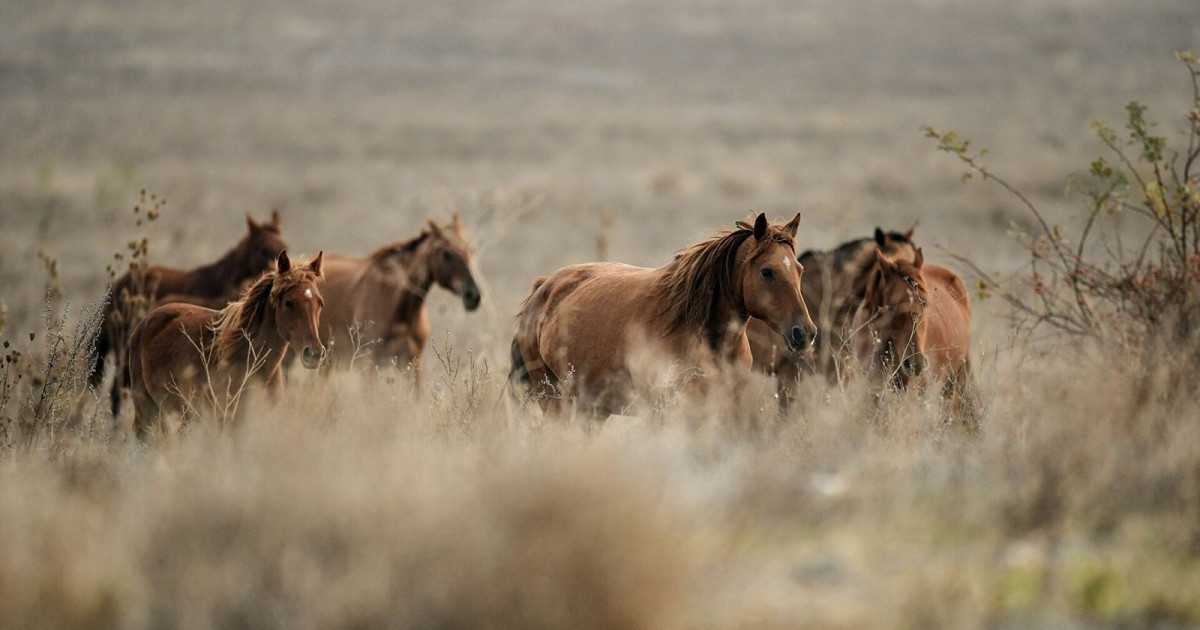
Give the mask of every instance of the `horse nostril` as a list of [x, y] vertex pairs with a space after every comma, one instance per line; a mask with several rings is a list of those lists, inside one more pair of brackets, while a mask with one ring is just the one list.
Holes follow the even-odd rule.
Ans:
[[793, 326], [790, 331], [792, 342], [796, 348], [805, 348], [810, 345], [812, 341], [807, 328], [799, 326]]
[[313, 355], [313, 351], [311, 346], [305, 346], [302, 352], [304, 359], [311, 359]]

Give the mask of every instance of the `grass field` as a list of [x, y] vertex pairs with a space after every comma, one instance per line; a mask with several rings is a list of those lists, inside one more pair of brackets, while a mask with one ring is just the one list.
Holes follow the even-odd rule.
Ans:
[[[892, 394], [877, 403], [864, 383], [804, 384], [794, 408], [777, 413], [772, 382], [757, 377], [735, 395], [671, 402], [651, 413], [594, 426], [549, 421], [513, 402], [503, 390], [515, 312], [534, 278], [566, 264], [603, 258], [658, 267], [678, 249], [759, 210], [777, 219], [803, 212], [799, 247], [817, 248], [914, 222], [928, 258], [968, 274], [951, 252], [1007, 278], [1024, 273], [1029, 254], [1010, 235], [1033, 224], [1016, 199], [988, 181], [959, 181], [964, 167], [922, 135], [921, 125], [955, 130], [991, 151], [985, 161], [1067, 229], [1077, 229], [1080, 201], [1067, 185], [1101, 150], [1087, 121], [1098, 117], [1120, 127], [1128, 101], [1142, 101], [1165, 135], [1179, 134], [1193, 93], [1172, 52], [1200, 49], [1200, 6], [1189, 0], [842, 1], [482, 2], [83, 2], [0, 0], [0, 335], [24, 353], [2, 376], [31, 375], [0, 394], [5, 439], [0, 468], [0, 627], [962, 628], [1200, 628], [1200, 402], [1174, 377], [1196, 368], [1166, 353], [1147, 369], [1145, 348], [1017, 332], [1001, 299], [974, 301], [972, 355], [983, 407], [977, 436], [949, 424], [938, 399]], [[362, 254], [417, 233], [426, 218], [461, 213], [475, 245], [484, 306], [470, 314], [443, 291], [428, 302], [436, 340], [425, 356], [428, 388], [419, 400], [391, 373], [291, 374], [288, 397], [275, 409], [255, 406], [244, 426], [225, 431], [197, 422], [183, 440], [145, 449], [113, 434], [98, 396], [70, 379], [48, 395], [35, 376], [53, 338], [42, 321], [47, 284], [57, 286], [51, 315], [71, 304], [63, 335], [68, 341], [80, 311], [103, 296], [113, 255], [141, 233], [130, 210], [144, 187], [170, 200], [150, 229], [152, 262], [188, 268], [217, 258], [242, 234], [246, 211], [262, 218], [278, 207], [293, 252]], [[38, 399], [59, 405], [32, 445], [11, 440]], [[1108, 230], [1138, 229], [1115, 216]]]

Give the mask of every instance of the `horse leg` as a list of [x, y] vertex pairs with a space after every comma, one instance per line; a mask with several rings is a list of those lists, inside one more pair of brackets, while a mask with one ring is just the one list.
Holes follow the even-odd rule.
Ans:
[[146, 392], [135, 390], [132, 395], [134, 406], [134, 432], [138, 442], [142, 444], [147, 444], [155, 420], [159, 419], [161, 414], [160, 408]]
[[414, 393], [419, 397], [423, 389], [424, 377], [422, 364], [419, 356], [412, 358], [411, 363], [414, 380]]
[[789, 407], [800, 377], [800, 367], [797, 358], [786, 357], [779, 364], [775, 370], [776, 382], [776, 394], [780, 409], [786, 411]]
[[968, 358], [964, 360], [960, 369], [954, 378], [958, 417], [962, 420], [966, 427], [973, 432], [978, 430], [979, 412], [977, 390]]

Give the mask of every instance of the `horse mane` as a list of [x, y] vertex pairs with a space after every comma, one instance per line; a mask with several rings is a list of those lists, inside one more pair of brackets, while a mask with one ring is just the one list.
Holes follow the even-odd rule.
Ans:
[[[844, 273], [851, 273], [856, 277], [861, 277], [870, 271], [874, 262], [874, 251], [878, 246], [874, 238], [860, 238], [843, 243], [830, 252], [836, 269]], [[886, 235], [889, 241], [896, 244], [913, 244], [906, 234], [898, 232], [887, 232]]]
[[418, 235], [406, 241], [401, 241], [383, 246], [371, 254], [369, 258], [372, 260], [380, 260], [399, 253], [411, 254], [432, 235], [428, 230], [422, 230]]
[[292, 268], [283, 274], [273, 271], [266, 272], [250, 286], [244, 290], [239, 300], [228, 304], [225, 308], [221, 309], [209, 327], [215, 334], [214, 346], [217, 359], [225, 360], [234, 356], [248, 335], [260, 328], [267, 314], [267, 306], [277, 302], [281, 294], [302, 283], [317, 280], [318, 276], [306, 265], [294, 259]]
[[[753, 236], [753, 227], [743, 222], [738, 222], [735, 229], [723, 232], [708, 240], [688, 247], [677, 255], [670, 269], [657, 289], [657, 293], [665, 299], [663, 314], [669, 319], [668, 330], [673, 332], [691, 326], [703, 328], [709, 324], [717, 302], [721, 298], [734, 299], [736, 279], [732, 277], [737, 263], [736, 254], [743, 243]], [[767, 239], [790, 245], [794, 252], [795, 244], [793, 235], [778, 227], [770, 226]]]

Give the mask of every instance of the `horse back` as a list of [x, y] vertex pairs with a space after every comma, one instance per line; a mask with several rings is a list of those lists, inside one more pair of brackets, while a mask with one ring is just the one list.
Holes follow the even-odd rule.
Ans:
[[548, 379], [554, 382], [573, 374], [576, 387], [595, 390], [620, 389], [614, 384], [628, 380], [627, 358], [631, 324], [649, 320], [648, 314], [653, 311], [653, 270], [609, 262], [570, 265], [536, 281], [520, 312], [515, 342], [534, 383]]
[[172, 303], [155, 308], [135, 325], [129, 339], [129, 371], [132, 388], [143, 387], [152, 398], [160, 401], [167, 392], [167, 387], [171, 385], [183, 387], [188, 380], [198, 377], [202, 371], [206, 352], [210, 350], [213, 334], [210, 327], [218, 311], [184, 303]]
[[951, 270], [934, 264], [927, 264], [921, 269], [931, 295], [927, 313], [927, 347], [935, 348], [935, 359], [953, 374], [962, 370], [967, 365], [970, 342], [970, 313], [968, 296], [965, 284], [957, 274]]

